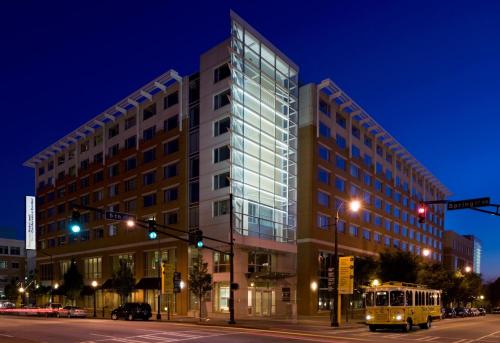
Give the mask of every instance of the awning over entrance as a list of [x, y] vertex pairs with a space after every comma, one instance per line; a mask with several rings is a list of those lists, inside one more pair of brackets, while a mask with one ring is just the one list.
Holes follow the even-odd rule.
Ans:
[[294, 276], [296, 275], [292, 273], [278, 272], [269, 272], [265, 271], [267, 272], [262, 272], [246, 273], [246, 275], [248, 279], [263, 280], [276, 280], [289, 278]]
[[160, 283], [160, 278], [152, 277], [145, 277], [147, 278], [143, 278], [136, 284], [135, 288], [138, 289], [152, 289], [156, 290], [159, 289]]

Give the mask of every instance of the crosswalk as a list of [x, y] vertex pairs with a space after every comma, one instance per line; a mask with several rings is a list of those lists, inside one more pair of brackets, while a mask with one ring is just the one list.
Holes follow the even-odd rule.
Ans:
[[133, 343], [166, 343], [195, 340], [202, 342], [204, 340], [218, 336], [224, 336], [231, 335], [232, 333], [210, 330], [194, 330], [172, 331], [146, 330], [139, 330], [137, 331], [144, 331], [136, 333], [138, 334], [125, 336], [119, 335], [106, 335], [95, 333], [90, 333], [92, 339], [79, 342], [81, 343], [103, 343], [110, 342]]

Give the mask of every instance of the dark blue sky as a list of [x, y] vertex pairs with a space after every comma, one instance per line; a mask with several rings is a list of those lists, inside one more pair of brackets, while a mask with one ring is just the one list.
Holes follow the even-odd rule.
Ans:
[[[0, 3], [0, 111], [3, 123], [0, 145], [2, 152], [0, 211], [0, 227], [12, 227], [24, 231], [24, 195], [34, 193], [33, 171], [22, 166], [23, 161], [154, 77], [172, 68], [184, 75], [197, 70], [199, 54], [229, 36], [230, 6], [299, 65], [303, 82], [316, 81], [331, 78], [362, 106], [453, 191], [455, 199], [489, 195], [494, 202], [500, 202], [500, 139], [497, 132], [500, 122], [498, 101], [500, 90], [500, 1], [329, 1], [322, 4], [305, 1], [295, 7], [292, 2], [256, 1], [199, 2], [143, 1], [134, 3], [125, 1], [48, 2], [13, 0]], [[473, 212], [460, 211], [446, 214], [447, 228], [479, 236], [484, 244], [483, 270], [486, 277], [500, 276], [500, 218]]]

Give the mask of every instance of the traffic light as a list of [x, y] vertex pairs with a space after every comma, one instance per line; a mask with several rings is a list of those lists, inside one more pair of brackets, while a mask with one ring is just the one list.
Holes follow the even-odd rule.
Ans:
[[190, 244], [195, 246], [198, 248], [202, 248], [204, 244], [203, 241], [203, 232], [200, 230], [193, 230], [188, 233], [188, 239]]
[[81, 231], [80, 212], [76, 209], [75, 208], [72, 212], [72, 215], [70, 223], [70, 228], [71, 232], [76, 234], [80, 232]]
[[420, 204], [418, 208], [418, 222], [421, 223], [425, 223], [426, 217], [426, 208], [424, 204]]
[[148, 221], [148, 235], [149, 239], [153, 240], [157, 239], [158, 235], [158, 232], [154, 221], [153, 220], [149, 220], [151, 221]]

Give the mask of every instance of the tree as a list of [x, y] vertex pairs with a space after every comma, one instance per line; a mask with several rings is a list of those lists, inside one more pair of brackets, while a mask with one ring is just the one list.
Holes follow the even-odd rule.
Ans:
[[418, 276], [417, 280], [419, 284], [423, 284], [432, 289], [442, 290], [442, 305], [449, 304], [449, 303], [455, 300], [457, 292], [456, 291], [456, 282], [454, 273], [447, 269], [441, 264], [436, 263], [434, 264], [423, 264], [418, 272]]
[[4, 293], [7, 300], [14, 303], [17, 301], [19, 294], [17, 283], [17, 280], [13, 277], [8, 284], [4, 287]]
[[383, 282], [396, 281], [412, 283], [416, 283], [419, 265], [419, 258], [409, 252], [404, 252], [398, 251], [396, 252], [386, 252], [380, 253], [380, 257], [379, 261], [380, 265], [380, 276]]
[[495, 281], [490, 283], [486, 286], [487, 294], [487, 298], [489, 301], [491, 306], [494, 307], [499, 307], [500, 305], [500, 277], [495, 280]]
[[212, 290], [212, 275], [208, 273], [208, 264], [203, 262], [202, 254], [199, 254], [195, 264], [193, 266], [189, 274], [189, 284], [191, 292], [197, 296], [199, 300], [199, 320], [202, 321], [202, 301], [208, 292]]
[[83, 275], [79, 272], [76, 261], [73, 258], [69, 268], [63, 277], [64, 282], [62, 288], [63, 294], [74, 303], [75, 300], [79, 297], [84, 285], [83, 279]]
[[369, 284], [372, 280], [376, 278], [378, 272], [379, 264], [376, 260], [371, 257], [356, 257], [354, 261], [354, 288], [358, 290], [361, 286]]
[[119, 268], [113, 272], [111, 282], [111, 288], [115, 290], [115, 292], [119, 294], [121, 303], [123, 304], [130, 294], [134, 291], [135, 285], [135, 279], [132, 271], [129, 265], [126, 260], [120, 258], [119, 263]]

